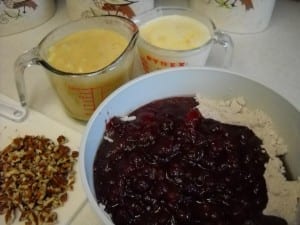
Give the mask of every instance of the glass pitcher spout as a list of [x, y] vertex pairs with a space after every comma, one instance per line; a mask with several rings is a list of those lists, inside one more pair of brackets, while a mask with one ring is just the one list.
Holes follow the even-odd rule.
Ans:
[[123, 51], [115, 60], [105, 67], [100, 69], [98, 69], [100, 70], [95, 72], [99, 73], [103, 73], [112, 69], [116, 67], [123, 59], [124, 58], [128, 57], [128, 55], [132, 54], [132, 50], [133, 52], [135, 47], [138, 39], [139, 31], [138, 26], [131, 20], [125, 17], [113, 15], [103, 15], [99, 17], [108, 17], [111, 19], [115, 17], [118, 20], [122, 21], [123, 25], [127, 28], [123, 34], [125, 37], [126, 35], [129, 41], [125, 49]]

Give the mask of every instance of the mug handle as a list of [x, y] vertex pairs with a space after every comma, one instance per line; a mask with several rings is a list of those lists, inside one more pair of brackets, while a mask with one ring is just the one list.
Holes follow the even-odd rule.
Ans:
[[28, 107], [27, 103], [26, 90], [24, 76], [25, 69], [33, 65], [39, 65], [40, 63], [38, 51], [38, 50], [37, 46], [19, 56], [15, 62], [14, 67], [14, 71], [16, 86], [21, 106], [24, 110], [25, 111], [24, 116], [22, 120], [27, 116], [28, 112]]
[[233, 43], [232, 39], [229, 35], [224, 32], [218, 30], [215, 32], [214, 39], [215, 43], [221, 45], [225, 50], [225, 54], [222, 67], [227, 68], [231, 67], [232, 63], [233, 49]]

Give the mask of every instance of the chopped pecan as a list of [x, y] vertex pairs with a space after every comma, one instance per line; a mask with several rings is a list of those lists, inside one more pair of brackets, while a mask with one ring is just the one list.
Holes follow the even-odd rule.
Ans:
[[33, 136], [27, 135], [24, 137], [19, 137], [14, 139], [10, 145], [0, 152], [0, 215], [4, 215], [6, 224], [12, 224], [16, 217], [18, 211], [20, 212], [19, 221], [24, 221], [25, 225], [53, 224], [58, 222], [57, 214], [54, 209], [63, 205], [68, 199], [68, 191], [73, 190], [73, 186], [75, 182], [75, 172], [73, 168], [79, 154], [78, 152], [72, 150], [66, 145], [67, 139], [62, 135], [57, 138], [57, 144], [50, 139], [43, 136]]

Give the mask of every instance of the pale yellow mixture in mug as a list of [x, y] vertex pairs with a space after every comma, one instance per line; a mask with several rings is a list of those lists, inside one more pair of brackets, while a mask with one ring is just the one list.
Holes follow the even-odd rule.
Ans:
[[193, 18], [187, 16], [175, 15], [169, 15], [157, 18], [150, 21], [140, 27], [140, 34], [143, 39], [147, 42], [157, 47], [170, 50], [187, 50], [199, 47], [205, 44], [211, 37], [209, 29], [201, 22]]
[[57, 69], [65, 72], [78, 73], [84, 73], [93, 72], [105, 67], [110, 64], [119, 56], [120, 56], [127, 46], [129, 41], [123, 36], [115, 31], [97, 28], [95, 28], [70, 34], [51, 46], [48, 51], [48, 56], [47, 60], [50, 65]]

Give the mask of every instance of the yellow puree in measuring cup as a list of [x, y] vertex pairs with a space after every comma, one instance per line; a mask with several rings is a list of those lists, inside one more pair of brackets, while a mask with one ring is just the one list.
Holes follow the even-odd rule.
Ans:
[[[97, 71], [111, 64], [115, 59], [121, 55], [130, 42], [122, 35], [114, 31], [100, 28], [95, 28], [70, 34], [52, 45], [48, 50], [47, 60], [50, 65], [59, 70], [76, 74], [85, 73], [89, 73]], [[56, 76], [50, 75], [50, 79], [59, 96], [66, 107], [70, 115], [75, 118], [82, 120], [88, 120], [100, 102], [112, 91], [130, 79], [130, 75], [132, 67], [132, 60], [126, 58], [125, 62], [118, 66], [114, 69], [98, 75], [88, 76], [84, 74], [79, 76], [66, 76], [62, 75]]]
[[115, 60], [124, 50], [128, 46], [128, 41], [126, 38], [114, 31], [103, 29], [91, 29], [89, 30], [77, 32], [67, 36], [50, 47], [48, 53], [48, 59], [49, 64], [55, 68], [65, 72], [78, 73], [84, 73], [93, 72], [105, 67]]

